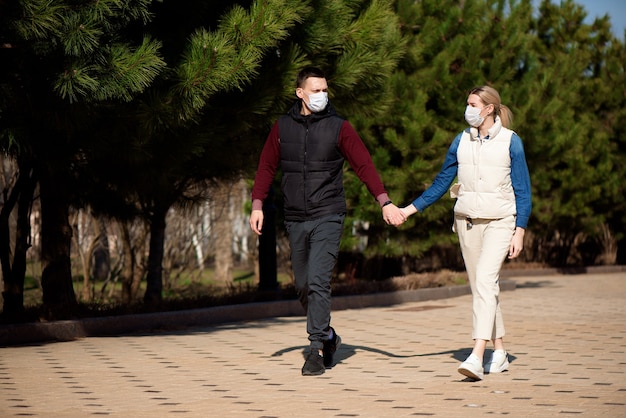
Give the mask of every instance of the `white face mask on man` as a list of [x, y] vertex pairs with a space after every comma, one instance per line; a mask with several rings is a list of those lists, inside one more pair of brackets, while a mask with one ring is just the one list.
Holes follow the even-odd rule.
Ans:
[[485, 118], [480, 116], [482, 109], [474, 107], [467, 105], [465, 112], [465, 119], [468, 124], [473, 127], [479, 127], [483, 123]]
[[323, 111], [326, 107], [328, 103], [328, 92], [319, 92], [308, 95], [309, 99], [309, 103], [305, 103], [305, 104], [311, 112], [315, 113]]

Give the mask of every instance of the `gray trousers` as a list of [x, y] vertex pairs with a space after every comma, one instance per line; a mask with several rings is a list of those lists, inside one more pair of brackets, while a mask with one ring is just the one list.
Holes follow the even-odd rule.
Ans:
[[284, 222], [288, 233], [291, 250], [291, 259], [295, 280], [295, 286], [301, 303], [306, 313], [307, 319], [307, 332], [311, 347], [321, 349], [325, 340], [327, 340], [330, 328], [331, 310], [331, 276], [337, 261], [345, 214], [335, 214], [308, 221], [296, 222]]

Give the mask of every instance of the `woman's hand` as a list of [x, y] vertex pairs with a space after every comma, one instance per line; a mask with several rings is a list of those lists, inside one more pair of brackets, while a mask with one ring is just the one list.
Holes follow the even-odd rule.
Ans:
[[405, 218], [405, 221], [410, 216], [413, 214], [417, 213], [417, 210], [413, 204], [410, 204], [405, 207], [399, 209], [403, 214]]
[[520, 227], [516, 227], [516, 229], [511, 241], [510, 246], [508, 257], [509, 259], [513, 259], [519, 256], [523, 248], [523, 243], [524, 239], [525, 229]]

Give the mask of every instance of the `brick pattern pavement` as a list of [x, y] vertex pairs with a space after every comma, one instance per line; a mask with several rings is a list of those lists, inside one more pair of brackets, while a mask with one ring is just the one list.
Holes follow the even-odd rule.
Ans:
[[510, 372], [485, 376], [485, 380], [473, 383], [455, 370], [471, 349], [471, 296], [463, 296], [442, 300], [406, 303], [394, 306], [335, 311], [332, 323], [344, 341], [336, 355], [337, 365], [318, 378], [299, 375], [307, 345], [304, 317], [284, 317], [158, 333], [80, 339], [75, 341], [0, 348], [0, 417], [34, 416], [39, 417], [208, 417], [405, 417], [424, 416], [447, 417], [501, 415], [516, 417], [626, 417], [626, 272], [603, 274], [516, 277], [517, 289], [500, 293], [508, 334], [505, 339], [511, 362]]

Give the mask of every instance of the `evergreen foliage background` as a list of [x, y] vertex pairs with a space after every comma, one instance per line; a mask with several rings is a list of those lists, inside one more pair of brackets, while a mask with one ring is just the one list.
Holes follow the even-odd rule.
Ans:
[[[610, 229], [613, 239], [620, 241], [622, 261], [624, 244], [624, 203], [622, 183], [624, 176], [624, 99], [624, 42], [613, 37], [606, 19], [597, 19], [591, 26], [582, 23], [585, 16], [582, 7], [570, 0], [559, 5], [544, 0], [538, 10], [533, 10], [531, 1], [397, 1], [396, 8], [409, 48], [389, 82], [396, 99], [385, 115], [374, 120], [356, 116], [359, 127], [373, 152], [394, 201], [408, 204], [426, 189], [438, 171], [454, 136], [466, 126], [463, 116], [468, 91], [474, 86], [488, 84], [499, 90], [503, 101], [514, 112], [513, 128], [524, 142], [533, 188], [533, 210], [523, 259], [563, 266], [572, 262], [595, 264], [605, 245], [606, 231]], [[398, 230], [375, 226], [367, 250], [370, 254], [423, 257], [437, 248], [454, 247], [457, 239], [451, 232], [453, 199], [444, 196], [439, 202], [411, 219]], [[368, 197], [355, 181], [351, 214], [354, 219], [374, 219], [376, 210], [368, 204]], [[572, 260], [571, 255], [576, 245], [585, 246], [585, 260]]]
[[[534, 10], [530, 0], [322, 0], [158, 1], [142, 0], [124, 1], [22, 0], [0, 3], [0, 143], [5, 157], [17, 165], [16, 177], [5, 182], [0, 221], [0, 255], [4, 284], [4, 312], [21, 313], [25, 264], [29, 246], [28, 215], [33, 199], [40, 199], [42, 210], [42, 250], [44, 302], [54, 318], [73, 308], [76, 300], [72, 287], [70, 210], [88, 208], [94, 215], [126, 222], [144, 222], [150, 226], [150, 246], [145, 301], [157, 303], [161, 300], [166, 215], [171, 208], [190, 208], [211, 198], [211, 191], [222, 181], [242, 177], [252, 179], [260, 150], [271, 123], [295, 101], [294, 80], [298, 70], [309, 63], [325, 69], [332, 103], [361, 133], [395, 204], [410, 204], [433, 180], [455, 135], [466, 126], [462, 116], [468, 89], [476, 85], [493, 84], [514, 114], [514, 128], [524, 141], [533, 187], [533, 210], [523, 260], [558, 265], [624, 262], [626, 212], [624, 193], [626, 104], [624, 39], [615, 39], [605, 18], [586, 25], [584, 9], [571, 0], [555, 4], [545, 0]], [[367, 259], [397, 260], [401, 271], [416, 271], [458, 258], [455, 235], [450, 232], [453, 201], [446, 197], [396, 230], [383, 224], [377, 204], [347, 166], [345, 184], [350, 208], [342, 248], [347, 253], [363, 253]]]

